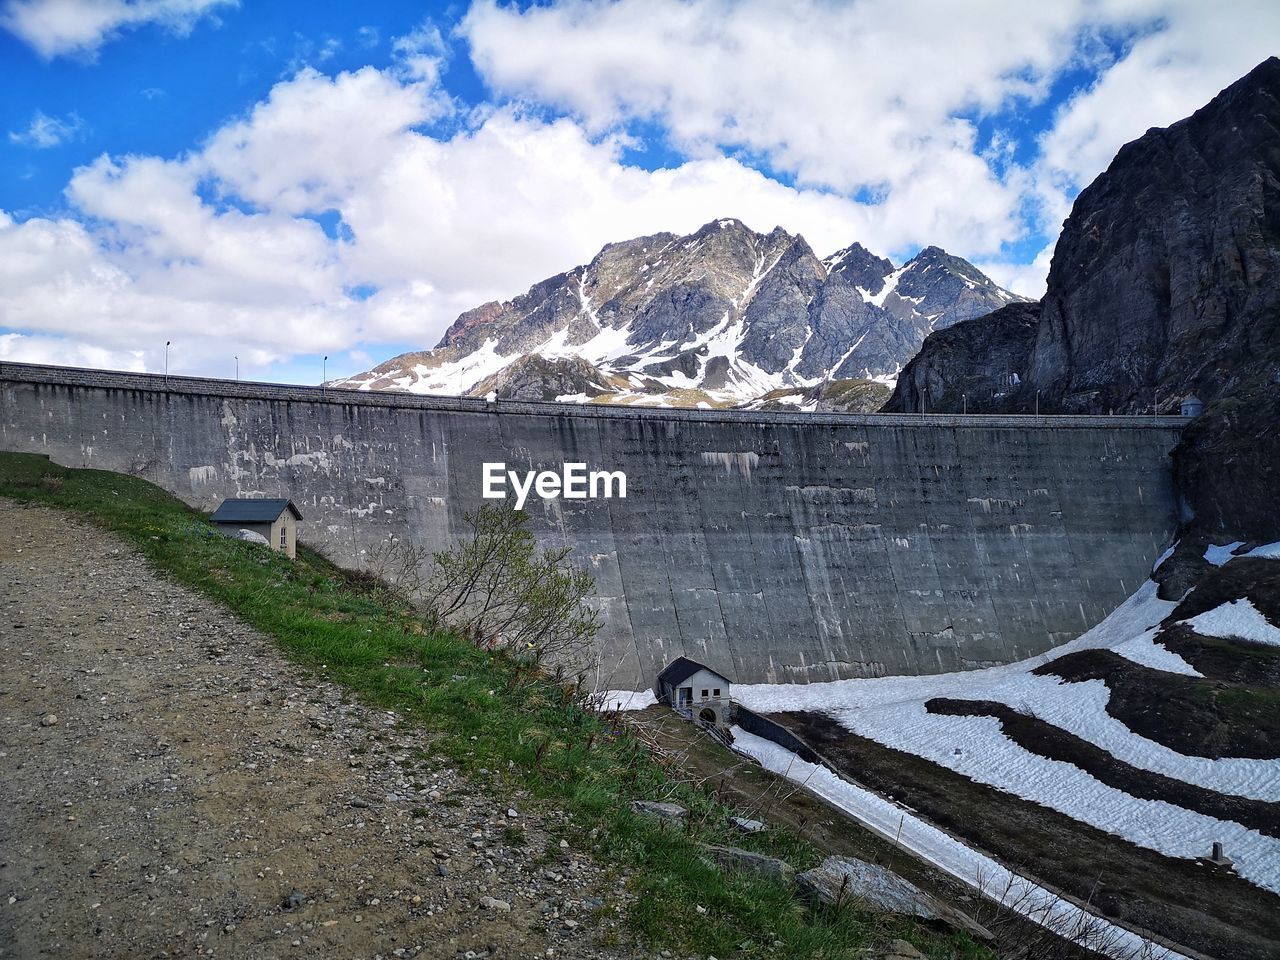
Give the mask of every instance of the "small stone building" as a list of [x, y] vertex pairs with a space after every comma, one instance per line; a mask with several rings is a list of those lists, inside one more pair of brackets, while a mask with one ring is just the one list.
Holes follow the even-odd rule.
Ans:
[[232, 536], [239, 536], [241, 531], [247, 531], [262, 537], [273, 550], [284, 553], [291, 559], [296, 555], [297, 522], [304, 518], [290, 499], [231, 498], [223, 501], [210, 519], [223, 532]]
[[655, 693], [659, 701], [668, 704], [682, 714], [722, 726], [729, 724], [731, 685], [726, 677], [703, 664], [685, 657], [679, 657], [666, 666], [657, 677]]
[[1193, 418], [1198, 416], [1203, 412], [1204, 404], [1195, 394], [1190, 394], [1181, 401], [1181, 415], [1186, 418]]

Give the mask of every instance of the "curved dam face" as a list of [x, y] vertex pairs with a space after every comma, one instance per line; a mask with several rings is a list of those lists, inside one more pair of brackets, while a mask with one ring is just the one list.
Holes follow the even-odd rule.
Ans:
[[0, 364], [0, 449], [46, 454], [58, 463], [133, 473], [208, 511], [228, 496], [291, 497], [304, 513], [299, 539], [352, 567], [393, 536], [436, 549], [463, 535], [462, 513], [480, 506], [485, 463], [504, 463], [509, 471], [560, 470], [567, 461], [626, 474], [626, 498], [542, 499], [532, 492], [524, 506], [542, 543], [571, 545], [576, 562], [594, 572], [605, 622], [593, 679], [599, 688], [647, 688], [662, 665], [683, 653], [741, 682], [810, 682], [864, 676], [952, 671], [1023, 659], [1072, 638], [1098, 621], [1136, 589], [1172, 536], [1176, 515], [1169, 456], [1184, 422], [1175, 418], [1070, 418], [767, 414], [499, 403], [99, 372]]

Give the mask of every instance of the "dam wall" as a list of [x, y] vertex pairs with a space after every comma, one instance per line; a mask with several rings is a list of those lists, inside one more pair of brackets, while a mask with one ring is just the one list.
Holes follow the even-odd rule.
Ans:
[[1176, 512], [1169, 455], [1185, 422], [1177, 418], [771, 414], [481, 401], [4, 364], [0, 364], [0, 449], [49, 455], [58, 464], [124, 472], [147, 478], [204, 511], [230, 496], [291, 497], [304, 513], [298, 537], [343, 565], [357, 566], [392, 536], [437, 549], [462, 535], [464, 512], [480, 506], [483, 463], [502, 461], [512, 470], [559, 470], [565, 461], [627, 474], [626, 499], [530, 499], [525, 508], [541, 543], [571, 545], [575, 561], [595, 574], [605, 624], [592, 677], [599, 688], [646, 688], [663, 664], [681, 654], [703, 661], [738, 682], [807, 682], [876, 675], [951, 671], [1022, 659], [1071, 639], [1100, 620], [1139, 586], [1174, 533]]

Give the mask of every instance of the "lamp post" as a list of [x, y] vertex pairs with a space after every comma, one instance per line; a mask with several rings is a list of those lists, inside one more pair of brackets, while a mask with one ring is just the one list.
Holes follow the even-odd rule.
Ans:
[[1040, 389], [1036, 391], [1035, 406], [1035, 414], [1038, 418], [1039, 414]]
[[238, 383], [239, 379], [239, 360], [238, 355], [234, 357], [235, 363], [235, 378]]
[[166, 388], [168, 385], [169, 363], [169, 350], [172, 342], [166, 339], [165, 350], [165, 356], [164, 373]]
[[325, 392], [327, 387], [326, 380], [327, 382], [327, 355], [324, 355], [322, 363], [322, 396]]
[[962, 393], [962, 413], [967, 416], [967, 394]]

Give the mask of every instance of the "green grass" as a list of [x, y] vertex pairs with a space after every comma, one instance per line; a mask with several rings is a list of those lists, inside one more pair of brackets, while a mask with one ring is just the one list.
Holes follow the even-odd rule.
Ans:
[[[729, 811], [704, 792], [675, 784], [629, 731], [577, 706], [568, 692], [550, 683], [515, 684], [513, 666], [504, 656], [478, 649], [451, 634], [427, 630], [409, 604], [372, 578], [340, 569], [315, 552], [301, 548], [295, 561], [216, 533], [205, 516], [141, 479], [99, 471], [66, 469], [31, 455], [0, 454], [0, 496], [74, 511], [133, 542], [160, 571], [222, 603], [259, 630], [275, 638], [287, 655], [310, 671], [343, 686], [370, 705], [395, 709], [430, 741], [430, 753], [443, 754], [495, 791], [527, 789], [537, 805], [568, 812], [575, 846], [591, 848], [601, 863], [631, 867], [631, 886], [640, 897], [627, 916], [633, 933], [651, 946], [720, 957], [843, 958], [896, 936], [911, 941], [934, 959], [991, 957], [965, 935], [940, 933], [901, 919], [866, 915], [850, 909], [815, 911], [801, 905], [782, 885], [722, 873], [699, 857], [697, 841], [728, 843], [782, 856], [801, 870], [815, 862], [819, 854], [800, 839], [777, 830], [742, 838], [726, 823]], [[689, 830], [666, 829], [629, 811], [632, 798], [673, 799], [691, 809]]]

